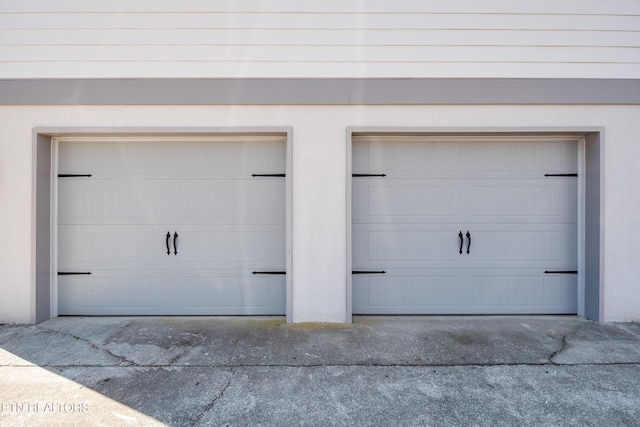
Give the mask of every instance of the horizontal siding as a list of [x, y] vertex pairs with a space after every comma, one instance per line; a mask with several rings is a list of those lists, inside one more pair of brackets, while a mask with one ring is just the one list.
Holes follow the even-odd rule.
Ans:
[[200, 29], [211, 28], [234, 29], [250, 29], [331, 30], [348, 29], [365, 31], [382, 29], [387, 30], [410, 29], [435, 30], [506, 30], [617, 31], [640, 31], [640, 16], [604, 15], [495, 14], [427, 14], [409, 13], [377, 14], [365, 13], [361, 14], [297, 13], [203, 13], [198, 14], [180, 13], [87, 13], [65, 14], [61, 13], [39, 14], [0, 14], [0, 28], [5, 29], [135, 29], [140, 28], [153, 30], [172, 29]]
[[464, 46], [356, 46], [205, 46], [184, 45], [177, 49], [175, 45], [156, 46], [61, 46], [55, 45], [42, 50], [39, 46], [0, 46], [0, 56], [3, 62], [27, 62], [31, 61], [46, 62], [82, 62], [86, 61], [113, 62], [123, 61], [128, 62], [261, 62], [351, 62], [374, 63], [384, 62], [431, 63], [464, 63], [468, 62], [479, 63], [620, 63], [640, 64], [640, 58], [629, 56], [630, 48], [608, 48], [516, 47], [512, 46], [506, 47], [487, 46], [479, 48]]
[[578, 10], [580, 14], [640, 14], [640, 4], [634, 0], [546, 0], [524, 1], [502, 0], [458, 0], [450, 2], [427, 0], [264, 0], [182, 0], [178, 2], [171, 0], [144, 0], [109, 2], [95, 2], [84, 0], [31, 0], [27, 1], [0, 1], [0, 12], [12, 13], [19, 12], [39, 13], [48, 12], [111, 12], [115, 11], [142, 12], [270, 12], [286, 13], [290, 12], [363, 13], [394, 13], [398, 12], [415, 13], [531, 13], [575, 14]]
[[0, 30], [0, 46], [44, 46], [55, 45], [86, 46], [125, 45], [129, 46], [142, 45], [180, 45], [189, 46], [212, 45], [280, 46], [498, 46], [600, 47], [640, 47], [640, 32], [626, 31], [554, 31], [500, 30], [369, 30], [293, 30], [298, 34], [303, 34], [303, 39], [292, 38], [292, 30], [282, 29], [252, 29], [246, 30], [230, 29], [164, 29], [152, 31], [144, 29], [113, 29], [53, 30], [34, 29], [30, 30]]
[[431, 2], [427, 1], [315, 1], [168, 1], [164, 0], [119, 2], [110, 11], [108, 2], [35, 0], [27, 2], [0, 2], [0, 78], [127, 78], [199, 77], [208, 78], [243, 77], [443, 77], [640, 78], [640, 1], [486, 1]]

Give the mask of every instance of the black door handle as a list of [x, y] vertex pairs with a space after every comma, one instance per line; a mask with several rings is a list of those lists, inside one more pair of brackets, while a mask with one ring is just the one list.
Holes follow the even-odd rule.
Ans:
[[177, 255], [177, 238], [179, 237], [177, 232], [175, 232], [173, 238], [174, 251], [174, 255]]
[[166, 241], [167, 255], [170, 255], [170, 246], [169, 242], [171, 235], [169, 231], [168, 230], [166, 237]]
[[464, 240], [462, 231], [460, 231], [458, 236], [459, 236], [460, 241], [459, 254], [463, 254], [462, 253], [463, 244]]
[[471, 253], [470, 252], [471, 239], [471, 235], [469, 231], [466, 234], [467, 240], [468, 238], [467, 249], [467, 254]]

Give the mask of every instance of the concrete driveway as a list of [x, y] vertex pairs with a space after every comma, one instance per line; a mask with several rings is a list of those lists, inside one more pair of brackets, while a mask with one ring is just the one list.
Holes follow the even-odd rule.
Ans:
[[557, 425], [640, 425], [640, 323], [599, 324], [573, 316], [361, 317], [351, 325], [313, 324], [287, 325], [281, 317], [61, 317], [33, 326], [0, 326], [0, 424], [13, 426], [102, 425], [242, 426], [353, 425], [364, 426]]

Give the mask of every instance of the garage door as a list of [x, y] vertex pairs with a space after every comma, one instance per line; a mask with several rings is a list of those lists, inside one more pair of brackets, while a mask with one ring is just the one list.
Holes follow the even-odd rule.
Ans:
[[353, 312], [363, 314], [474, 314], [577, 313], [577, 189], [578, 147], [576, 140], [557, 138], [437, 138], [398, 136], [364, 136], [353, 138]]
[[285, 141], [283, 136], [220, 137], [206, 139], [78, 140], [60, 140], [58, 151], [58, 289], [59, 315], [150, 315], [285, 314]]

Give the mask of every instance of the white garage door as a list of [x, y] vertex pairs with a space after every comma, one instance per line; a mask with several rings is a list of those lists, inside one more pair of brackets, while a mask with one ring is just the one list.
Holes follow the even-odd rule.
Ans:
[[577, 313], [577, 189], [578, 145], [575, 140], [556, 138], [479, 138], [475, 139], [377, 136], [353, 138], [353, 312], [361, 314], [472, 314]]
[[220, 137], [205, 140], [173, 139], [135, 140], [64, 140], [59, 142], [58, 217], [58, 289], [59, 315], [142, 315], [285, 314], [285, 177], [285, 140], [281, 136]]

